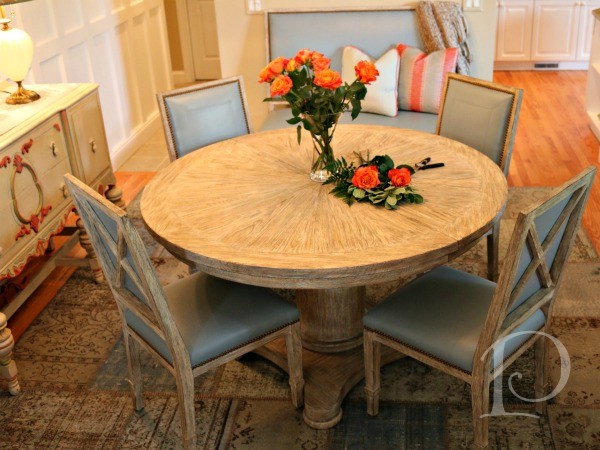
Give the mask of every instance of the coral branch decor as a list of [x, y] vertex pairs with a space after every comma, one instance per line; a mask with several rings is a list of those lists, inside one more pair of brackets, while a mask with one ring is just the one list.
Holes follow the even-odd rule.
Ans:
[[415, 170], [412, 166], [404, 164], [395, 166], [394, 161], [387, 155], [376, 156], [370, 160], [368, 152], [366, 160], [361, 154], [356, 153], [359, 165], [355, 166], [354, 162], [349, 163], [345, 158], [336, 159], [327, 166], [330, 175], [324, 184], [336, 184], [331, 193], [345, 201], [349, 206], [355, 202], [368, 201], [377, 206], [382, 206], [390, 210], [397, 209], [402, 203], [423, 203], [424, 199], [410, 185]]
[[340, 73], [330, 68], [330, 59], [317, 51], [302, 49], [292, 58], [277, 57], [261, 70], [259, 77], [260, 83], [270, 83], [270, 96], [263, 101], [286, 101], [291, 107], [292, 118], [286, 121], [292, 125], [297, 125], [298, 142], [301, 143], [301, 131], [302, 127], [311, 134], [314, 150], [310, 177], [315, 181], [324, 182], [330, 176], [326, 169], [335, 159], [331, 143], [340, 115], [350, 109], [353, 121], [361, 112], [361, 103], [367, 92], [366, 86], [377, 79], [379, 72], [371, 61], [359, 61], [355, 67], [356, 79], [350, 84], [343, 82]]

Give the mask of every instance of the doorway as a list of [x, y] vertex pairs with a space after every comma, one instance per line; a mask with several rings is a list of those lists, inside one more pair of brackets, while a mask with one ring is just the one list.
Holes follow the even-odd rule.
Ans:
[[175, 85], [184, 85], [199, 80], [209, 80], [221, 78], [221, 73], [216, 20], [214, 0], [164, 0], [166, 21], [168, 30], [173, 78]]

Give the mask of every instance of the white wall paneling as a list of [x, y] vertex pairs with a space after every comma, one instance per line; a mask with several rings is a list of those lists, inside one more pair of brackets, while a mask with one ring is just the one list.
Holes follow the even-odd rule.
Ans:
[[165, 20], [162, 0], [39, 0], [14, 6], [16, 15], [15, 25], [25, 30], [31, 35], [36, 47], [32, 69], [27, 81], [37, 83], [96, 82], [100, 85], [100, 97], [112, 162], [116, 169], [144, 142], [161, 126], [154, 93], [169, 89], [173, 86]]

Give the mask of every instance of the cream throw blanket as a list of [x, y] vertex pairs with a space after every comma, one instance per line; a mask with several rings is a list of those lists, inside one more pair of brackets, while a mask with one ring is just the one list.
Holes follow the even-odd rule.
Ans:
[[467, 23], [462, 10], [461, 4], [455, 2], [443, 1], [421, 1], [417, 3], [416, 12], [419, 28], [420, 35], [424, 45], [425, 52], [429, 53], [447, 48], [458, 48], [459, 52], [457, 64], [457, 72], [461, 74], [469, 75], [470, 71], [471, 55], [470, 49], [467, 41], [467, 37], [469, 32]]

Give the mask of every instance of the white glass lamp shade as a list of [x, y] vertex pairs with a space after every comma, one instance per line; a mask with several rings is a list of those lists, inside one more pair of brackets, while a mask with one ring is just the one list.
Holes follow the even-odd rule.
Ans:
[[0, 30], [0, 72], [13, 81], [23, 81], [29, 70], [32, 62], [34, 49], [32, 40], [27, 33], [19, 29], [14, 28], [10, 28], [6, 30]]

